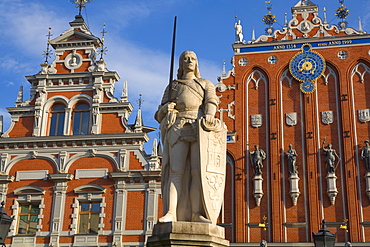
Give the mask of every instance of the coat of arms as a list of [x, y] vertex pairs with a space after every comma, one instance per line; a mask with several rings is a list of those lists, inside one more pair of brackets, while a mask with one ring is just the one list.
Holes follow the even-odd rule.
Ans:
[[333, 123], [334, 119], [334, 116], [333, 111], [322, 111], [321, 114], [322, 118], [322, 122], [325, 124], [329, 124]]
[[297, 112], [293, 112], [291, 113], [286, 113], [286, 124], [290, 126], [292, 126], [296, 125], [298, 121], [297, 118]]
[[262, 114], [254, 114], [256, 115], [251, 115], [251, 125], [256, 128], [261, 127], [262, 125]]
[[365, 123], [366, 122], [370, 121], [370, 109], [359, 109], [358, 112], [358, 116], [360, 121]]

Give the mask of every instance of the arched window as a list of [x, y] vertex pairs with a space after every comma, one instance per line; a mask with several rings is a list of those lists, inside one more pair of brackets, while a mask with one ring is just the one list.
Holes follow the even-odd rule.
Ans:
[[89, 134], [90, 112], [89, 107], [88, 105], [84, 103], [80, 103], [75, 107], [73, 115], [73, 134], [76, 135], [84, 135]]
[[49, 136], [56, 136], [63, 135], [64, 126], [65, 112], [65, 106], [60, 104], [54, 105], [51, 111], [50, 127], [49, 132]]

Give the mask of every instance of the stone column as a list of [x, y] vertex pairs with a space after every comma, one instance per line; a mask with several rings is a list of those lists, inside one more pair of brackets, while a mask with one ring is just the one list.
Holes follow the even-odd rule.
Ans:
[[292, 199], [293, 204], [294, 206], [297, 205], [297, 201], [300, 194], [299, 186], [298, 183], [300, 179], [297, 173], [292, 173], [289, 178], [290, 184], [290, 191], [289, 193]]
[[263, 184], [263, 179], [261, 174], [257, 174], [253, 177], [254, 187], [253, 196], [254, 196], [257, 206], [260, 206], [260, 203], [263, 196], [264, 195], [263, 191], [262, 182]]
[[61, 233], [63, 224], [64, 212], [65, 200], [66, 198], [67, 182], [73, 179], [73, 174], [67, 173], [60, 173], [56, 174], [48, 174], [49, 179], [55, 183], [54, 190], [54, 194], [52, 207], [51, 230], [50, 241], [50, 245], [55, 246], [59, 246], [59, 237]]
[[0, 175], [0, 202], [4, 201], [5, 203], [6, 201], [6, 195], [8, 187], [8, 183], [13, 181], [14, 180], [14, 176], [10, 175]]
[[146, 194], [146, 227], [145, 232], [146, 238], [152, 235], [153, 228], [155, 223], [156, 223], [158, 216], [158, 197], [161, 187], [160, 183], [157, 183], [156, 180], [150, 180], [148, 184], [148, 186]]
[[366, 189], [366, 193], [368, 196], [370, 200], [370, 171], [368, 171], [365, 173]]
[[334, 172], [329, 172], [326, 177], [327, 183], [327, 195], [328, 195], [330, 199], [331, 205], [334, 205], [335, 203], [335, 199], [338, 193], [338, 191], [336, 185], [336, 181], [337, 177]]
[[114, 221], [113, 232], [113, 246], [120, 247], [122, 247], [122, 236], [124, 229], [125, 224], [126, 206], [126, 201], [127, 193], [125, 179], [126, 178], [124, 174], [120, 172], [113, 172], [109, 173], [110, 178], [114, 179], [116, 181], [115, 188], [114, 209], [114, 213], [113, 217]]

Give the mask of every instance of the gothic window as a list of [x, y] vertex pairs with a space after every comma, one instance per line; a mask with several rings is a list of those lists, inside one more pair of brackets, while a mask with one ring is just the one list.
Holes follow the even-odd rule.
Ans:
[[39, 203], [23, 203], [19, 205], [20, 211], [18, 217], [18, 228], [17, 232], [18, 234], [27, 235], [35, 235], [37, 231], [38, 220], [39, 222], [38, 216], [40, 212]]
[[365, 79], [365, 75], [370, 74], [370, 67], [363, 63], [360, 63], [356, 65], [352, 71], [352, 72], [351, 76], [353, 81], [354, 75], [356, 75], [360, 78], [359, 82], [362, 83], [363, 83]]
[[73, 134], [76, 135], [84, 135], [89, 134], [89, 126], [90, 114], [89, 107], [88, 105], [84, 103], [79, 103], [74, 110], [73, 117]]
[[251, 82], [254, 84], [254, 89], [258, 90], [259, 84], [260, 82], [265, 83], [267, 82], [267, 79], [263, 73], [262, 73], [258, 70], [254, 70], [249, 76], [247, 80], [247, 84]]
[[79, 217], [79, 222], [78, 233], [81, 234], [98, 234], [100, 217], [99, 219], [100, 209], [100, 202], [81, 202], [80, 204]]
[[65, 110], [65, 106], [60, 104], [57, 104], [52, 107], [51, 113], [49, 133], [49, 136], [58, 136], [63, 135], [64, 128]]

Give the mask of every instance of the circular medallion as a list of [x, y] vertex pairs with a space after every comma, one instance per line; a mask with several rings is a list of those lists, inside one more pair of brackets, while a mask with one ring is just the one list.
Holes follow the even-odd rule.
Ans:
[[308, 81], [301, 83], [300, 86], [301, 91], [306, 94], [309, 94], [315, 91], [316, 87], [315, 83], [311, 81]]
[[307, 52], [307, 47], [311, 47], [308, 45], [304, 45], [302, 48], [302, 52], [300, 52], [293, 57], [290, 62], [289, 67], [291, 73], [293, 77], [297, 80], [302, 82], [313, 81], [317, 79], [324, 73], [325, 69], [325, 61], [323, 57], [319, 54], [315, 52], [310, 49]]
[[248, 60], [245, 58], [241, 58], [239, 61], [239, 65], [242, 66], [246, 66], [248, 64]]

